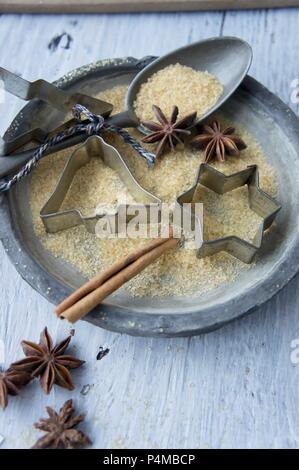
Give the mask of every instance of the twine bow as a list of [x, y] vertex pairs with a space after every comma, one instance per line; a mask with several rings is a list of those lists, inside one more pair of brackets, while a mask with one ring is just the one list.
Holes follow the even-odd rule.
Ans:
[[[76, 134], [85, 133], [89, 136], [94, 135], [100, 135], [102, 132], [107, 131], [121, 136], [125, 142], [129, 144], [133, 148], [145, 159], [150, 167], [155, 163], [155, 155], [149, 152], [145, 149], [125, 130], [108, 123], [102, 115], [95, 115], [82, 105], [77, 104], [72, 108], [73, 115], [78, 121], [78, 123], [62, 131], [51, 137], [43, 144], [37, 148], [32, 157], [20, 170], [20, 171], [8, 180], [4, 182], [0, 183], [0, 193], [8, 191], [13, 186], [19, 182], [22, 178], [26, 176], [32, 171], [39, 161], [51, 147]], [[87, 122], [82, 121], [82, 115], [86, 118]]]

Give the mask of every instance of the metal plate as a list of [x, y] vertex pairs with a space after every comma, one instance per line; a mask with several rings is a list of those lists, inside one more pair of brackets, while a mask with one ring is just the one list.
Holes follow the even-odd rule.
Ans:
[[[297, 273], [299, 266], [299, 163], [298, 155], [299, 143], [298, 135], [299, 121], [293, 112], [274, 95], [253, 79], [247, 76], [242, 85], [222, 109], [229, 119], [237, 121], [253, 135], [267, 151], [273, 165], [278, 171], [280, 192], [277, 198], [283, 207], [278, 217], [276, 226], [270, 233], [261, 251], [257, 264], [251, 270], [242, 272], [234, 283], [223, 285], [201, 297], [134, 298], [124, 291], [117, 292], [86, 317], [87, 321], [106, 329], [137, 335], [162, 337], [195, 335], [213, 330], [241, 316], [267, 301]], [[16, 268], [24, 279], [52, 303], [57, 304], [73, 289], [82, 284], [85, 279], [70, 265], [47, 252], [36, 237], [33, 230], [28, 198], [29, 178], [24, 180], [6, 196], [0, 196], [0, 236], [5, 249]], [[58, 80], [57, 85], [71, 90], [76, 86], [84, 93], [93, 93], [118, 84], [128, 83], [137, 72], [136, 59], [127, 58], [103, 61], [79, 68]], [[32, 125], [37, 125], [43, 118], [50, 128], [58, 117], [57, 112], [40, 103], [29, 103], [17, 117], [16, 122], [22, 132], [28, 130], [28, 116], [34, 117]], [[8, 131], [10, 136], [14, 135], [15, 123]]]

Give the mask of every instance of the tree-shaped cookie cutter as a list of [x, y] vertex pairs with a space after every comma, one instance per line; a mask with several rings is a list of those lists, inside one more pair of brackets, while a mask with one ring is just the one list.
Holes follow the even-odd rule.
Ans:
[[184, 203], [191, 203], [200, 202], [197, 198], [197, 186], [202, 185], [218, 194], [224, 194], [242, 186], [247, 185], [248, 189], [248, 199], [250, 208], [261, 217], [263, 220], [258, 228], [252, 243], [249, 242], [236, 236], [227, 236], [211, 240], [204, 240], [201, 246], [197, 251], [198, 259], [215, 254], [221, 251], [227, 252], [245, 263], [251, 263], [255, 255], [261, 247], [264, 233], [264, 231], [270, 227], [281, 207], [274, 199], [260, 189], [258, 167], [255, 165], [249, 166], [245, 169], [236, 173], [229, 175], [225, 175], [207, 164], [201, 164], [197, 176], [195, 183], [189, 190], [180, 195], [177, 199], [178, 204], [182, 207]]
[[[47, 232], [52, 233], [71, 228], [83, 224], [89, 233], [96, 233], [96, 226], [99, 220], [105, 218], [109, 226], [113, 226], [118, 232], [118, 210], [105, 213], [97, 214], [90, 216], [84, 216], [79, 209], [75, 208], [64, 210], [60, 209], [77, 171], [94, 157], [101, 158], [104, 163], [115, 171], [119, 176], [136, 202], [145, 207], [148, 215], [149, 215], [151, 207], [156, 206], [160, 207], [162, 201], [142, 187], [134, 177], [127, 165], [117, 150], [112, 146], [108, 144], [99, 136], [91, 136], [79, 147], [75, 150], [69, 158], [66, 164], [54, 191], [41, 210], [40, 215]], [[126, 221], [127, 222], [134, 217], [128, 215]]]

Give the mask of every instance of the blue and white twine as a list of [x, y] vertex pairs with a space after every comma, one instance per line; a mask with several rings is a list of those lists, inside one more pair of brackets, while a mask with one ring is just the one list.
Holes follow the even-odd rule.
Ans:
[[[149, 152], [140, 145], [130, 134], [130, 133], [116, 126], [108, 124], [101, 115], [95, 115], [82, 105], [76, 104], [73, 108], [73, 115], [78, 120], [78, 124], [66, 129], [50, 138], [43, 144], [37, 148], [32, 157], [15, 175], [6, 181], [0, 183], [0, 192], [6, 192], [32, 171], [39, 161], [51, 147], [61, 142], [67, 138], [80, 133], [86, 133], [88, 136], [101, 134], [103, 132], [107, 131], [121, 136], [125, 142], [129, 144], [133, 148], [146, 160], [149, 166], [153, 165], [155, 161], [155, 155]], [[82, 114], [88, 120], [87, 124], [82, 122]]]

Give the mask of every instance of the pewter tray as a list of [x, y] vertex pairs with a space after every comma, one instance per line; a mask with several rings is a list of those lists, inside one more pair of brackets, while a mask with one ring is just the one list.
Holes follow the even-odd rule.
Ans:
[[[240, 123], [262, 144], [278, 173], [280, 191], [277, 197], [283, 208], [278, 216], [276, 225], [269, 234], [259, 255], [257, 264], [248, 271], [243, 271], [235, 282], [221, 286], [208, 293], [198, 297], [134, 298], [123, 290], [110, 297], [85, 319], [93, 324], [114, 331], [138, 335], [162, 337], [195, 335], [213, 330], [249, 312], [269, 299], [297, 273], [299, 266], [299, 149], [299, 120], [289, 108], [254, 79], [247, 76], [242, 85], [222, 109], [229, 118]], [[34, 234], [28, 198], [30, 182], [28, 178], [12, 189], [8, 196], [0, 196], [0, 237], [9, 257], [22, 277], [35, 289], [51, 302], [56, 305], [75, 288], [79, 287], [86, 279], [70, 265], [47, 252]], [[72, 90], [75, 85], [80, 91], [91, 94], [115, 85], [129, 83], [137, 71], [137, 59], [125, 58], [98, 62], [75, 70], [58, 80], [57, 85]], [[45, 105], [38, 102], [26, 105], [7, 132], [13, 138], [15, 126], [22, 131], [28, 130], [29, 117], [33, 118], [32, 127], [44, 122], [54, 127], [60, 113], [51, 110]]]

